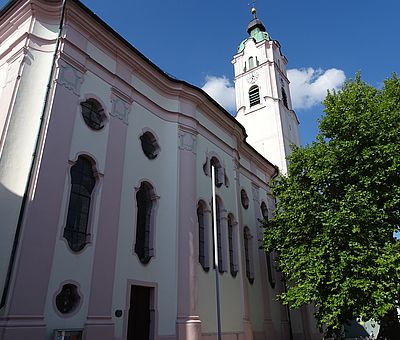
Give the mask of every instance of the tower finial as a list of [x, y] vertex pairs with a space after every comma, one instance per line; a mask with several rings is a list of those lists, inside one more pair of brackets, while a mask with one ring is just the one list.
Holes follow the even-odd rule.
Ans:
[[254, 19], [258, 18], [257, 17], [256, 15], [257, 11], [255, 6], [256, 0], [253, 0], [251, 3], [252, 6], [251, 11], [252, 14]]

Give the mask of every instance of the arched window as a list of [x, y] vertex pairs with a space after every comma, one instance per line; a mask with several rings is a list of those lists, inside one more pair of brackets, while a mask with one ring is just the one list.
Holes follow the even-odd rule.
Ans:
[[267, 206], [265, 202], [262, 202], [260, 207], [263, 219], [266, 220], [268, 220], [268, 210]]
[[249, 228], [246, 226], [244, 229], [244, 245], [245, 257], [246, 275], [251, 285], [254, 281], [254, 277], [252, 259], [252, 237]]
[[214, 166], [215, 170], [215, 185], [220, 188], [224, 181], [224, 172], [219, 160], [215, 157], [212, 157], [210, 161], [210, 176], [212, 172], [212, 166]]
[[81, 105], [82, 115], [85, 122], [91, 129], [95, 130], [99, 130], [103, 128], [104, 126], [104, 119], [105, 121], [104, 111], [100, 104], [95, 100], [93, 99], [89, 99], [81, 103]]
[[208, 257], [208, 239], [209, 241], [208, 234], [207, 219], [205, 205], [204, 203], [200, 201], [197, 206], [198, 229], [199, 235], [198, 233], [199, 243], [199, 262], [204, 270], [208, 272], [209, 268]]
[[245, 190], [243, 188], [241, 191], [241, 202], [244, 209], [248, 209], [249, 205], [249, 199], [247, 194]]
[[152, 232], [154, 200], [155, 200], [154, 190], [150, 184], [146, 182], [142, 182], [140, 187], [136, 194], [137, 208], [136, 238], [135, 251], [138, 256], [141, 263], [146, 264], [149, 262], [154, 253], [152, 245], [153, 243], [152, 236], [153, 238]]
[[71, 168], [70, 172], [71, 176], [71, 189], [68, 208], [67, 220], [63, 235], [67, 239], [70, 249], [76, 252], [82, 250], [87, 242], [88, 232], [87, 233], [92, 194], [96, 181], [93, 169], [93, 163], [84, 156], [79, 156], [77, 161]]
[[217, 241], [218, 261], [218, 268], [220, 273], [224, 272], [223, 264], [223, 260], [222, 256], [223, 256], [222, 248], [222, 244], [221, 225], [221, 218], [222, 220], [221, 211], [221, 207], [219, 198], [217, 196], [216, 203], [216, 210], [217, 230]]
[[[227, 247], [226, 240], [227, 242], [226, 231], [227, 227], [226, 225], [227, 219], [225, 215], [225, 209], [223, 209], [223, 204], [220, 198], [217, 195], [216, 200], [216, 226], [217, 242], [218, 264], [218, 269], [220, 273], [226, 272], [226, 259], [224, 255], [227, 251]], [[213, 263], [215, 269], [215, 253], [214, 230], [214, 219], [212, 224], [213, 240]]]
[[258, 104], [260, 104], [260, 100], [259, 87], [255, 85], [256, 86], [252, 86], [249, 90], [249, 97], [250, 107], [254, 106]]
[[236, 277], [238, 271], [237, 258], [237, 245], [236, 234], [237, 232], [235, 227], [236, 223], [232, 214], [228, 214], [228, 234], [229, 254], [230, 268], [230, 272], [233, 277]]
[[289, 109], [288, 104], [287, 96], [283, 86], [281, 88], [282, 96], [282, 100], [285, 107]]
[[254, 59], [251, 55], [251, 57], [249, 57], [248, 61], [249, 65], [249, 69], [255, 68], [254, 67]]
[[[271, 286], [273, 289], [275, 286], [275, 280], [273, 271], [271, 258], [271, 254], [267, 252], [265, 252], [267, 268], [268, 279]], [[264, 220], [267, 221], [268, 221], [269, 217], [267, 205], [266, 206], [265, 202], [262, 202], [261, 207], [261, 212]]]

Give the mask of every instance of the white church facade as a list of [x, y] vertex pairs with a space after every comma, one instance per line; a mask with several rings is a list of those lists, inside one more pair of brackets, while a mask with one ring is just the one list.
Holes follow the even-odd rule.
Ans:
[[0, 295], [0, 340], [86, 339], [189, 340], [217, 340], [215, 273], [213, 266], [211, 165], [216, 166], [217, 224], [222, 338], [226, 340], [293, 339], [321, 339], [307, 308], [291, 312], [276, 301], [276, 295], [285, 289], [278, 274], [273, 270], [273, 258], [260, 249], [261, 230], [259, 219], [271, 217], [274, 205], [268, 183], [280, 171], [287, 172], [286, 157], [292, 144], [299, 144], [298, 121], [292, 108], [285, 66], [287, 61], [281, 53], [279, 43], [271, 39], [259, 19], [253, 18], [248, 27], [249, 37], [243, 41], [233, 59], [238, 114], [235, 119], [202, 90], [190, 84], [172, 78], [151, 62], [78, 0], [11, 0], [0, 12]]

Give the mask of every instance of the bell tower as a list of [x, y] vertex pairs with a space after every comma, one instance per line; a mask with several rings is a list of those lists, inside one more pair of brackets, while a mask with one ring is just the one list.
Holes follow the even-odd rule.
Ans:
[[292, 109], [288, 78], [286, 72], [287, 59], [281, 52], [281, 47], [278, 41], [271, 39], [262, 22], [257, 17], [255, 8], [253, 6], [252, 11], [253, 18], [250, 22], [247, 29], [249, 36], [241, 42], [236, 53], [233, 58], [237, 114], [236, 118], [245, 128], [248, 136], [247, 141], [261, 154], [271, 162], [279, 167], [280, 171], [285, 174], [287, 173], [287, 163], [286, 158], [290, 152], [292, 144], [299, 145], [299, 133], [298, 128], [299, 122], [295, 113]]

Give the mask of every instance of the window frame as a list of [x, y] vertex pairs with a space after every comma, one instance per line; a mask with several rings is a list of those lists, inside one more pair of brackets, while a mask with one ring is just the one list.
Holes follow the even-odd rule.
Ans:
[[254, 277], [253, 250], [253, 246], [252, 241], [253, 237], [251, 234], [250, 230], [246, 225], [243, 230], [244, 249], [245, 261], [246, 276], [250, 284], [254, 284]]
[[245, 189], [243, 187], [240, 192], [240, 198], [242, 207], [246, 210], [249, 208], [249, 198], [247, 193]]
[[249, 88], [248, 92], [250, 108], [254, 106], [259, 105], [261, 102], [260, 94], [260, 90], [258, 85], [254, 85]]
[[[93, 131], [100, 131], [104, 128], [107, 121], [107, 117], [105, 113], [104, 109], [100, 102], [96, 99], [92, 97], [90, 97], [80, 102], [80, 114], [83, 120], [87, 127], [88, 127]], [[85, 114], [84, 113], [84, 108], [90, 109], [90, 113], [95, 111], [99, 118], [99, 122], [92, 120], [92, 114], [89, 115], [89, 117]], [[92, 106], [90, 108], [86, 105], [89, 104]], [[97, 110], [93, 110], [93, 107], [97, 108], [95, 109]], [[98, 123], [98, 127], [94, 126]]]
[[[65, 215], [64, 227], [62, 230], [62, 238], [67, 244], [69, 250], [76, 254], [82, 252], [90, 242], [91, 240], [92, 218], [93, 212], [95, 208], [97, 187], [99, 182], [99, 173], [96, 168], [96, 163], [92, 157], [86, 154], [79, 154], [75, 161], [70, 161], [71, 167], [70, 165], [68, 173], [69, 183], [69, 188], [67, 201], [68, 201], [66, 208]], [[74, 246], [72, 242], [68, 236], [68, 233], [72, 234], [77, 231], [72, 228], [68, 228], [68, 223], [70, 219], [70, 211], [72, 210], [71, 201], [73, 197], [80, 196], [73, 192], [74, 187], [73, 178], [72, 172], [74, 167], [77, 166], [80, 159], [83, 159], [89, 163], [91, 167], [94, 183], [93, 187], [90, 193], [89, 203], [87, 208], [86, 215], [87, 215], [84, 236], [85, 239], [81, 246]], [[80, 230], [78, 233], [82, 233]]]
[[236, 277], [239, 270], [238, 263], [238, 258], [237, 235], [237, 223], [232, 213], [228, 214], [228, 226], [227, 224], [228, 232], [228, 247], [229, 257], [230, 273], [232, 277]]
[[[272, 259], [271, 260], [272, 253], [265, 251], [265, 255], [267, 270], [268, 279], [270, 286], [274, 289], [276, 284], [273, 270], [274, 270], [273, 266]], [[263, 200], [260, 206], [261, 214], [264, 220], [268, 221], [269, 219], [269, 210], [267, 205]]]
[[252, 56], [251, 55], [248, 59], [249, 66], [249, 70], [253, 69], [255, 67], [255, 63], [254, 62], [255, 58]]
[[[153, 160], [157, 158], [160, 152], [160, 147], [158, 142], [158, 138], [156, 136], [152, 131], [147, 130], [143, 130], [143, 132], [139, 137], [140, 142], [142, 151], [146, 158], [150, 160]], [[153, 151], [151, 152], [147, 152], [145, 147], [143, 146], [147, 144], [153, 146]], [[147, 140], [144, 138], [148, 137], [149, 139]]]
[[[60, 317], [67, 318], [71, 317], [77, 313], [80, 309], [82, 305], [83, 301], [83, 295], [82, 295], [80, 286], [77, 282], [69, 280], [66, 281], [62, 282], [61, 282], [57, 291], [54, 293], [53, 298], [53, 307], [55, 311]], [[75, 293], [78, 298], [75, 302], [73, 306], [69, 311], [64, 313], [60, 310], [58, 305], [57, 300], [64, 289], [65, 286], [73, 286]]]
[[[227, 262], [226, 258], [227, 248], [227, 220], [226, 211], [224, 207], [223, 202], [219, 196], [216, 196], [216, 202], [217, 232], [218, 261], [218, 271], [222, 274], [227, 271]], [[212, 245], [213, 257], [212, 255], [213, 263], [213, 268], [215, 268], [214, 246], [214, 239], [212, 236]], [[212, 231], [212, 235], [214, 235], [214, 222], [212, 218], [212, 225], [211, 223]]]
[[282, 102], [284, 106], [288, 109], [289, 109], [288, 98], [287, 93], [286, 95], [286, 91], [283, 85], [281, 87]]
[[[208, 272], [210, 268], [209, 261], [209, 252], [210, 230], [209, 225], [210, 213], [211, 213], [206, 204], [203, 200], [200, 200], [197, 205], [196, 213], [197, 217], [198, 234], [198, 259], [199, 263], [202, 267], [205, 272]], [[201, 225], [199, 215], [199, 210], [200, 208], [202, 213], [203, 219], [203, 225]], [[203, 248], [201, 251], [201, 228], [203, 232]]]
[[224, 183], [224, 170], [219, 160], [216, 156], [212, 156], [210, 160], [210, 175], [211, 177], [212, 170], [211, 170], [213, 165], [214, 165], [215, 171], [215, 184], [217, 188], [220, 188]]
[[[145, 180], [140, 182], [139, 187], [135, 188], [135, 202], [136, 200], [135, 208], [136, 212], [135, 227], [135, 242], [133, 247], [133, 251], [136, 255], [140, 263], [144, 265], [148, 264], [155, 255], [154, 243], [155, 237], [155, 229], [156, 222], [155, 220], [159, 196], [156, 195], [153, 185], [148, 181]], [[143, 218], [142, 213], [143, 213], [139, 206], [138, 196], [142, 189], [146, 189], [148, 197], [146, 197], [151, 204], [150, 208], [146, 208], [144, 219], [146, 225], [138, 227], [139, 218]], [[143, 240], [144, 244], [139, 244], [138, 242]], [[140, 231], [140, 234], [137, 232]]]

